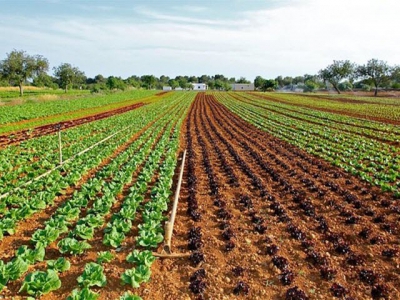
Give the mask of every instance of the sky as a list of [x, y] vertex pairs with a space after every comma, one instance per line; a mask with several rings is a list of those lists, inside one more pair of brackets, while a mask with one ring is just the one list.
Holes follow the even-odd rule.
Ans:
[[365, 64], [371, 57], [386, 61], [391, 65], [399, 65], [400, 27], [400, 0], [206, 0], [200, 1], [180, 0], [12, 0], [0, 0], [0, 60], [14, 49], [23, 50], [32, 55], [39, 54], [47, 58], [52, 68], [63, 63], [69, 63], [83, 71], [89, 78], [101, 74], [106, 77], [113, 75], [126, 78], [132, 75], [152, 74], [158, 76], [164, 75], [172, 77], [179, 75], [196, 76], [222, 74], [228, 77], [245, 77], [251, 81], [258, 75], [267, 78], [274, 78], [279, 75], [292, 76], [315, 74], [335, 60], [349, 60], [358, 64]]

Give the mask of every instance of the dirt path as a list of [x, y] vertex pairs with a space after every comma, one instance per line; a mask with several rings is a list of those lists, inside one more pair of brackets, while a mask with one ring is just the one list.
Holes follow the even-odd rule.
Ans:
[[[189, 251], [188, 231], [196, 226], [201, 230], [201, 244], [198, 249], [204, 253], [205, 261], [196, 266], [188, 259], [164, 261], [153, 267], [163, 269], [164, 275], [158, 277], [148, 284], [145, 299], [240, 299], [249, 287], [246, 299], [283, 299], [288, 292], [300, 294], [300, 289], [312, 299], [322, 299], [333, 298], [333, 294], [346, 289], [346, 295], [359, 299], [370, 298], [372, 292], [386, 291], [394, 299], [400, 298], [397, 282], [400, 282], [399, 257], [388, 258], [383, 255], [383, 251], [388, 249], [399, 250], [397, 242], [399, 238], [399, 211], [397, 202], [389, 196], [334, 167], [254, 127], [233, 114], [211, 96], [199, 93], [192, 107], [187, 120], [186, 141], [191, 140], [191, 147], [194, 151], [193, 173], [185, 169], [183, 192], [173, 242], [180, 246], [176, 251]], [[201, 218], [197, 221], [193, 214], [183, 215], [193, 201], [189, 196], [188, 184], [193, 180], [193, 175], [196, 180], [195, 197]], [[190, 277], [195, 271], [201, 269], [205, 271], [205, 288], [198, 294], [193, 293]], [[369, 231], [368, 238], [361, 234]], [[372, 279], [367, 279], [368, 274], [373, 274]], [[188, 246], [184, 250], [185, 238]]]

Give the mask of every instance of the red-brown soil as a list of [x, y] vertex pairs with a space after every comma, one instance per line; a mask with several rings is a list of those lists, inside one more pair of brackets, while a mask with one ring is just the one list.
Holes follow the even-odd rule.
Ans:
[[[184, 181], [172, 243], [174, 252], [188, 252], [188, 232], [195, 227], [201, 227], [201, 242], [198, 248], [204, 253], [205, 261], [195, 266], [188, 258], [158, 260], [152, 267], [153, 276], [150, 283], [140, 290], [140, 295], [145, 299], [285, 299], [287, 290], [296, 286], [307, 294], [310, 299], [334, 299], [332, 287], [336, 282], [347, 289], [346, 295], [355, 299], [371, 299], [371, 290], [387, 289], [387, 299], [399, 299], [400, 261], [398, 252], [393, 258], [383, 257], [383, 251], [388, 249], [399, 250], [399, 214], [398, 203], [388, 195], [331, 165], [254, 127], [233, 114], [211, 96], [199, 93], [189, 113], [183, 134], [188, 148], [188, 158], [185, 169]], [[198, 269], [204, 269], [206, 286], [203, 293], [196, 295], [189, 288], [191, 275]], [[240, 280], [249, 286], [249, 292], [246, 296], [242, 289], [237, 297], [233, 292]], [[194, 201], [199, 205], [195, 210], [201, 214], [201, 220], [187, 214], [193, 206]], [[373, 271], [377, 278], [366, 283], [367, 271]], [[358, 233], [367, 228], [371, 231], [368, 238], [361, 237]], [[243, 274], [236, 274], [232, 269], [239, 266], [244, 269]], [[294, 279], [285, 281], [290, 277], [291, 271]], [[275, 245], [279, 249], [274, 253]]]
[[90, 115], [81, 118], [64, 121], [56, 123], [48, 124], [31, 129], [18, 131], [11, 134], [0, 135], [0, 148], [11, 144], [15, 144], [25, 140], [41, 136], [50, 134], [59, 131], [58, 126], [62, 130], [81, 125], [87, 123], [99, 120], [110, 117], [114, 115], [121, 114], [138, 108], [146, 104], [142, 102], [135, 104], [104, 112], [98, 114]]

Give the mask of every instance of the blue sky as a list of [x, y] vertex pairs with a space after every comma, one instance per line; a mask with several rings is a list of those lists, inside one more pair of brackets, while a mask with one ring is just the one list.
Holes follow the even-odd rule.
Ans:
[[252, 81], [257, 74], [270, 79], [280, 75], [291, 75], [314, 74], [334, 60], [349, 59], [361, 65], [371, 58], [382, 59], [393, 65], [400, 64], [398, 52], [400, 20], [397, 14], [400, 10], [400, 1], [396, 0], [227, 0], [201, 1], [161, 0], [157, 1], [127, 0], [110, 1], [96, 0], [0, 0], [0, 60], [13, 49], [24, 50], [31, 54], [40, 54], [48, 58], [52, 68], [66, 61], [79, 68], [90, 77], [100, 74], [107, 76], [113, 75], [124, 77], [147, 74], [175, 76], [180, 75], [224, 74], [228, 77], [246, 77]]

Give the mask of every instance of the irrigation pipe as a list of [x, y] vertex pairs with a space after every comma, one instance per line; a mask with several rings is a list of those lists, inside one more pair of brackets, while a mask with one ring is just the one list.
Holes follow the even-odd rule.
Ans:
[[185, 163], [186, 153], [186, 149], [183, 154], [182, 162], [181, 167], [179, 178], [177, 186], [174, 200], [171, 215], [169, 221], [166, 222], [165, 227], [165, 240], [164, 251], [169, 255], [171, 255], [171, 242], [173, 230], [176, 214], [180, 192], [183, 174]]
[[0, 200], [8, 196], [23, 187], [27, 186], [36, 181], [44, 177], [45, 177], [51, 173], [55, 170], [60, 168], [67, 163], [73, 160], [77, 157], [89, 151], [95, 147], [101, 144], [110, 139], [116, 135], [134, 126], [135, 125], [131, 125], [124, 128], [96, 143], [89, 147], [74, 155], [68, 159], [64, 161], [54, 168], [44, 173], [29, 181], [24, 183], [10, 191], [0, 196]]

